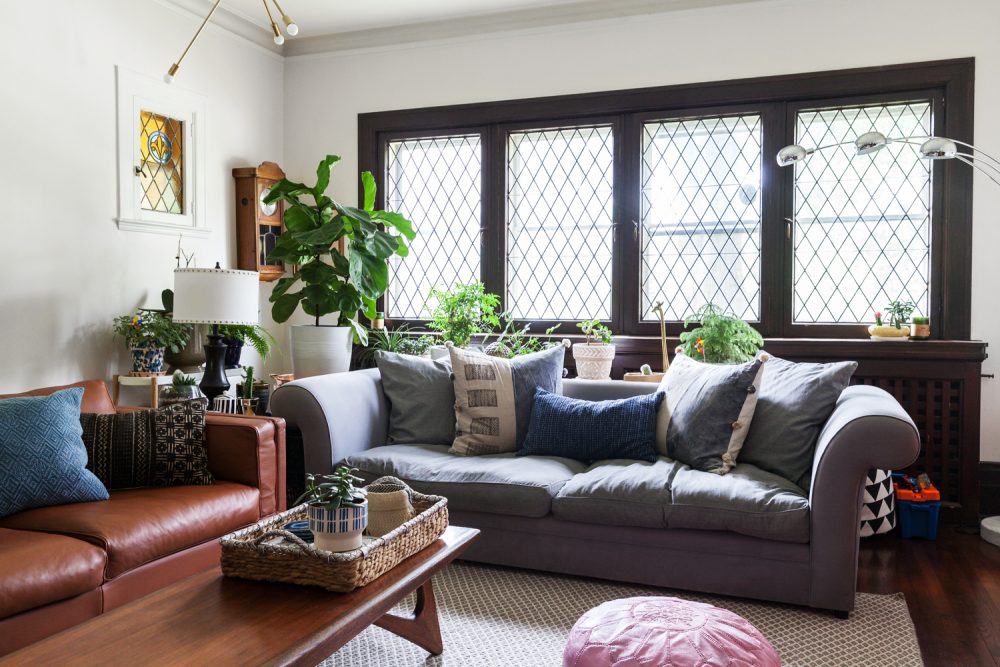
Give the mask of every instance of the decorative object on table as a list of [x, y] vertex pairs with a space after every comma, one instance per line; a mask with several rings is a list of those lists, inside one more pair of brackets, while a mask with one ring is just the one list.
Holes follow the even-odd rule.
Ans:
[[896, 300], [891, 302], [885, 310], [889, 320], [888, 326], [883, 323], [883, 315], [881, 311], [875, 312], [875, 324], [868, 327], [868, 331], [872, 340], [877, 341], [907, 341], [911, 330], [907, 323], [910, 316], [915, 308], [913, 302]]
[[643, 382], [650, 382], [657, 383], [661, 382], [666, 372], [653, 372], [651, 366], [647, 364], [643, 364], [640, 368], [640, 372], [626, 372], [623, 377], [624, 381]]
[[662, 363], [662, 370], [664, 373], [669, 370], [669, 359], [665, 320], [666, 315], [663, 302], [659, 301], [654, 304], [652, 309], [657, 315], [659, 320]]
[[708, 303], [684, 319], [684, 328], [696, 323], [699, 325], [690, 331], [685, 331], [680, 334], [680, 348], [688, 358], [709, 363], [724, 364], [733, 364], [744, 363], [752, 359], [763, 345], [763, 339], [759, 333], [746, 322], [712, 303]]
[[256, 412], [261, 404], [258, 398], [255, 394], [255, 390], [258, 384], [263, 384], [265, 390], [269, 390], [269, 386], [265, 383], [254, 383], [254, 366], [248, 366], [244, 368], [243, 382], [237, 385], [237, 394], [240, 398], [240, 402], [242, 407], [242, 414], [249, 416], [255, 416]]
[[781, 657], [765, 636], [747, 620], [732, 612], [709, 604], [670, 597], [645, 596], [608, 601], [585, 613], [571, 629], [563, 654], [563, 666], [568, 667], [606, 667], [610, 665], [655, 665], [659, 667], [702, 667], [732, 665], [753, 665], [757, 667], [782, 667]]
[[[267, 382], [259, 380], [254, 377], [249, 390], [253, 405], [254, 410], [259, 414], [265, 414], [269, 404], [270, 392], [270, 386]], [[243, 382], [237, 384], [236, 391], [237, 395], [246, 398], [248, 390], [247, 386], [246, 373]], [[246, 367], [246, 371], [252, 371], [254, 367]]]
[[242, 414], [243, 410], [242, 406], [241, 399], [223, 394], [214, 398], [211, 404], [210, 411], [225, 414]]
[[258, 322], [258, 277], [256, 272], [221, 269], [217, 263], [214, 269], [183, 268], [174, 270], [175, 308], [173, 318], [175, 322], [211, 324], [213, 327], [205, 347], [206, 364], [200, 387], [205, 396], [211, 401], [228, 390], [230, 385], [225, 373], [225, 356], [227, 347], [219, 330], [219, 325], [252, 325]]
[[596, 380], [610, 380], [610, 374], [616, 350], [613, 344], [613, 337], [610, 329], [600, 323], [598, 319], [581, 321], [577, 325], [585, 336], [585, 342], [573, 344], [572, 349], [579, 379]]
[[536, 388], [561, 395], [565, 349], [570, 346], [567, 339], [561, 346], [507, 360], [458, 347], [450, 341], [446, 344], [450, 355], [455, 398], [456, 435], [449, 451], [454, 454], [465, 455], [495, 454], [516, 451], [521, 447], [528, 429]]
[[372, 330], [385, 330], [385, 313], [381, 311], [377, 311], [374, 318], [372, 319], [371, 326]]
[[259, 272], [261, 281], [275, 281], [285, 274], [285, 264], [279, 260], [270, 260], [269, 256], [276, 246], [278, 240], [285, 231], [284, 222], [284, 205], [281, 201], [265, 203], [264, 199], [268, 196], [276, 183], [285, 178], [285, 174], [276, 163], [266, 161], [255, 167], [234, 168], [232, 172], [235, 182], [237, 257], [237, 268]]
[[342, 552], [361, 548], [362, 535], [368, 524], [368, 506], [365, 489], [354, 486], [364, 480], [354, 475], [355, 470], [345, 466], [338, 466], [331, 475], [306, 475], [306, 491], [294, 502], [295, 506], [305, 502], [310, 529], [314, 535], [316, 548], [324, 551]]
[[287, 383], [295, 380], [295, 375], [290, 373], [280, 374], [276, 374], [272, 373], [270, 376], [274, 382], [276, 388], [281, 386]]
[[182, 372], [178, 370], [173, 373], [171, 384], [159, 388], [159, 398], [158, 403], [162, 405], [167, 405], [178, 402], [202, 398], [201, 390], [198, 388], [196, 379], [192, 376], [186, 375]]
[[245, 345], [249, 344], [263, 361], [267, 360], [271, 353], [278, 345], [274, 336], [261, 326], [256, 325], [221, 325], [218, 330], [224, 337], [227, 348], [225, 363], [227, 369], [240, 368], [242, 351]]
[[[372, 319], [376, 312], [376, 302], [386, 290], [388, 278], [388, 259], [396, 254], [404, 258], [408, 253], [405, 240], [416, 238], [411, 222], [398, 213], [375, 210], [376, 186], [371, 172], [362, 172], [363, 196], [362, 209], [339, 204], [325, 194], [330, 182], [331, 169], [341, 158], [329, 154], [318, 164], [316, 184], [310, 187], [283, 179], [277, 182], [263, 200], [265, 204], [284, 202], [287, 232], [278, 239], [267, 261], [282, 261], [297, 265], [292, 275], [279, 279], [270, 296], [273, 320], [280, 323], [286, 322], [299, 307], [316, 319], [313, 326], [291, 326], [291, 351], [293, 371], [298, 378], [350, 370], [352, 342], [367, 343], [367, 329], [357, 321], [359, 310]], [[337, 326], [321, 326], [320, 317], [337, 312]], [[300, 280], [304, 287], [298, 291], [291, 290]], [[398, 236], [382, 229], [396, 229]], [[305, 199], [315, 200], [310, 206]]]
[[391, 532], [414, 517], [416, 513], [410, 501], [410, 490], [408, 486], [396, 477], [388, 476], [376, 479], [366, 487], [369, 508], [368, 513], [368, 534], [376, 537], [380, 537]]
[[898, 516], [898, 523], [903, 538], [918, 537], [936, 541], [941, 504], [939, 491], [934, 487], [926, 473], [921, 474], [917, 477], [900, 473], [892, 473]]
[[562, 341], [553, 337], [553, 333], [558, 329], [558, 325], [554, 325], [545, 330], [544, 336], [530, 336], [531, 323], [526, 323], [522, 326], [516, 326], [513, 319], [505, 312], [500, 317], [503, 322], [503, 327], [497, 335], [496, 340], [490, 341], [489, 333], [484, 337], [482, 349], [486, 354], [508, 359], [561, 345]]
[[296, 521], [291, 521], [281, 527], [281, 530], [288, 531], [303, 541], [310, 544], [314, 542], [314, 537], [312, 532], [309, 528], [309, 524], [308, 520], [294, 520]]
[[[299, 33], [299, 27], [280, 7], [277, 0], [263, 0], [274, 43], [279, 46], [283, 45], [286, 38], [275, 20], [268, 2], [273, 3], [279, 16], [284, 24], [287, 35], [293, 37]], [[212, 6], [179, 57], [169, 68], [163, 78], [164, 82], [169, 84], [173, 82], [181, 64], [193, 45], [220, 5], [221, 0], [215, 0]]]
[[414, 517], [386, 535], [365, 542], [360, 548], [340, 553], [323, 550], [317, 543], [315, 549], [281, 527], [290, 522], [306, 519], [306, 508], [301, 506], [293, 508], [223, 537], [221, 541], [221, 565], [224, 576], [319, 587], [335, 592], [348, 592], [370, 583], [406, 559], [430, 545], [442, 535], [448, 526], [447, 498], [422, 494], [409, 489], [409, 499], [416, 513]]
[[862, 494], [860, 537], [868, 537], [889, 532], [896, 526], [896, 512], [894, 487], [891, 470], [870, 469], [867, 474]]
[[0, 473], [0, 518], [26, 509], [71, 503], [108, 500], [108, 491], [91, 471], [86, 469], [88, 459], [86, 449], [81, 437], [80, 410], [84, 390], [78, 387], [55, 392], [47, 396], [15, 397], [0, 400]]
[[930, 340], [931, 338], [930, 318], [923, 316], [913, 316], [910, 331], [910, 340]]
[[113, 322], [114, 333], [123, 338], [130, 349], [132, 358], [132, 371], [146, 373], [159, 373], [163, 371], [164, 353], [168, 347], [176, 353], [188, 343], [189, 328], [156, 311], [147, 309], [139, 309], [135, 314], [116, 317]]
[[666, 395], [658, 414], [656, 429], [656, 447], [660, 454], [677, 460], [703, 472], [726, 474], [735, 465], [753, 419], [768, 356], [764, 355], [743, 364], [708, 364], [696, 361], [684, 355], [678, 355], [659, 387]]
[[379, 350], [375, 354], [375, 362], [380, 374], [382, 389], [389, 403], [389, 417], [386, 443], [391, 444], [412, 444], [451, 445], [455, 439], [456, 430], [455, 409], [455, 393], [450, 359], [432, 359]]
[[448, 290], [432, 288], [430, 292], [430, 298], [435, 301], [427, 326], [431, 330], [440, 333], [440, 345], [449, 342], [460, 348], [468, 347], [474, 335], [495, 330], [500, 327], [500, 315], [497, 311], [500, 305], [500, 299], [498, 295], [486, 292], [485, 287], [480, 281], [475, 280], [469, 283], [458, 283]]

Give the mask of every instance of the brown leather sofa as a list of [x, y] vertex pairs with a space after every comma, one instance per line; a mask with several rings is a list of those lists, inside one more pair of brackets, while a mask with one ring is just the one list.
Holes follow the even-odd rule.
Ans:
[[[216, 480], [214, 485], [122, 490], [110, 492], [110, 500], [31, 509], [0, 519], [0, 656], [98, 615], [218, 563], [220, 551], [218, 537], [285, 508], [285, 423], [280, 419], [209, 414], [206, 426], [210, 469]], [[103, 381], [98, 380], [36, 390], [17, 395], [45, 395], [66, 387], [83, 386], [83, 412], [111, 413], [116, 410]]]

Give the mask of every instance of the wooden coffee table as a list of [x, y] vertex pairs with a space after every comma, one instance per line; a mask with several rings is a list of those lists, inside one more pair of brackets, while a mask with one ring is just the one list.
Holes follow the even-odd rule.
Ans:
[[[443, 649], [431, 577], [461, 555], [480, 534], [476, 529], [450, 526], [440, 539], [370, 584], [349, 593], [332, 593], [316, 588], [222, 577], [219, 567], [197, 574], [8, 656], [1, 663], [36, 665], [184, 665], [316, 665], [373, 623], [439, 655]], [[405, 618], [387, 613], [414, 590], [418, 596], [413, 614]]]

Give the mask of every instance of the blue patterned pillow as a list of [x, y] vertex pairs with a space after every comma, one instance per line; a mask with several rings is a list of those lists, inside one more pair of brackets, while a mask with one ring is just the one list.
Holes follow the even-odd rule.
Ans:
[[655, 437], [657, 413], [664, 396], [662, 392], [625, 399], [601, 401], [578, 400], [551, 393], [540, 388], [536, 392], [527, 435], [522, 448], [517, 452], [517, 456], [532, 455], [558, 456], [587, 461], [616, 458], [656, 461]]
[[77, 502], [108, 500], [108, 492], [95, 475], [85, 468], [88, 456], [81, 437], [80, 408], [84, 388], [72, 388], [41, 397], [20, 397], [0, 400], [0, 518], [26, 509]]

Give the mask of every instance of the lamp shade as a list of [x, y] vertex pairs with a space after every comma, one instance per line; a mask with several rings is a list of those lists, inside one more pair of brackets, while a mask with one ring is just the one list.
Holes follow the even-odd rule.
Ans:
[[246, 325], [258, 323], [259, 273], [250, 271], [219, 269], [186, 268], [174, 270], [174, 305], [173, 318], [175, 322], [190, 323]]

